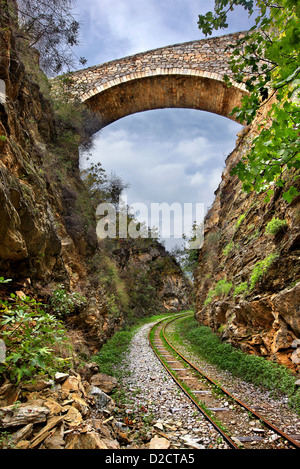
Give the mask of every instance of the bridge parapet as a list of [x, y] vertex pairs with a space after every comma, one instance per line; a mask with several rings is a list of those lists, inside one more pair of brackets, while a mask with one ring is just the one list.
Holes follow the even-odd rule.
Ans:
[[[101, 92], [109, 88], [126, 82], [135, 79], [160, 75], [181, 75], [200, 76], [214, 79], [222, 81], [224, 73], [233, 78], [228, 62], [231, 54], [230, 50], [226, 50], [227, 46], [234, 43], [239, 39], [244, 36], [243, 32], [228, 35], [173, 45], [148, 51], [84, 69], [72, 73], [71, 78], [72, 82], [71, 93], [82, 101], [84, 101]], [[243, 89], [243, 85], [239, 84], [237, 87]]]

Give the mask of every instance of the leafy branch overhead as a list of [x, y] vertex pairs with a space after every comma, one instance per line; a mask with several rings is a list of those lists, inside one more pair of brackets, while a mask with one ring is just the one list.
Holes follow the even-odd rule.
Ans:
[[[268, 103], [270, 108], [267, 118], [258, 135], [253, 141], [250, 151], [236, 166], [233, 171], [243, 183], [244, 191], [267, 192], [267, 201], [274, 192], [274, 186], [283, 187], [283, 198], [290, 203], [298, 193], [293, 181], [288, 186], [284, 181], [285, 171], [290, 171], [296, 181], [300, 164], [300, 141], [299, 130], [300, 120], [299, 101], [300, 79], [300, 29], [299, 25], [300, 5], [297, 0], [256, 0], [215, 0], [214, 12], [209, 12], [204, 15], [199, 15], [198, 27], [206, 34], [211, 34], [214, 29], [228, 28], [227, 18], [229, 13], [239, 6], [243, 7], [254, 20], [255, 24], [236, 45], [231, 45], [232, 55], [230, 66], [236, 83], [245, 83], [248, 94], [244, 96], [241, 106], [234, 108], [232, 112], [240, 122], [249, 125]], [[232, 84], [229, 78], [225, 76], [228, 86]]]

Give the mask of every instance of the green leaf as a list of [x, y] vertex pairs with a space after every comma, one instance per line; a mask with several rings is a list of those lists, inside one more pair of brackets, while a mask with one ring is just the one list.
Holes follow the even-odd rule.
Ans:
[[291, 186], [289, 190], [283, 193], [283, 198], [289, 203], [291, 203], [294, 198], [299, 194], [298, 190], [293, 186]]
[[0, 277], [0, 283], [7, 283], [11, 281], [13, 280], [11, 279], [5, 279], [4, 277]]

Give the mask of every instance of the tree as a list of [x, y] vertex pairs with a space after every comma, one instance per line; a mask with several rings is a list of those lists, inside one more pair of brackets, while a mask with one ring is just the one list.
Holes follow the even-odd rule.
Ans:
[[[300, 30], [299, 26], [300, 6], [298, 0], [221, 0], [215, 0], [214, 11], [199, 16], [198, 27], [207, 35], [212, 33], [213, 29], [227, 28], [227, 14], [238, 6], [242, 6], [255, 20], [255, 24], [237, 44], [231, 46], [232, 56], [230, 66], [235, 82], [245, 84], [248, 94], [243, 98], [241, 106], [234, 108], [232, 112], [240, 122], [249, 125], [254, 119], [263, 106], [270, 105], [268, 117], [259, 134], [253, 141], [249, 152], [236, 166], [233, 171], [243, 183], [244, 190], [261, 192], [266, 191], [268, 201], [273, 193], [276, 185], [283, 188], [283, 198], [290, 203], [298, 193], [293, 180], [288, 186], [283, 177], [288, 170], [296, 180], [300, 164], [300, 145], [299, 130], [300, 120], [299, 101], [300, 79]], [[232, 81], [225, 75], [224, 80], [231, 86]]]
[[[79, 43], [79, 24], [72, 15], [72, 8], [75, 0], [16, 0], [20, 31], [18, 35], [27, 40], [29, 47], [34, 47], [40, 52], [40, 65], [44, 72], [51, 75], [60, 73], [66, 67], [68, 71], [74, 66], [74, 54], [71, 48]], [[83, 58], [79, 58], [79, 63], [83, 65], [87, 61]]]
[[102, 164], [99, 162], [97, 163], [92, 163], [87, 169], [82, 171], [82, 176], [84, 183], [88, 189], [90, 193], [95, 206], [103, 202], [107, 202], [113, 204], [117, 210], [119, 207], [120, 198], [123, 192], [130, 187], [130, 184], [123, 181], [121, 177], [112, 172], [108, 177], [106, 171], [102, 168]]
[[183, 271], [191, 280], [195, 278], [196, 270], [198, 266], [199, 255], [199, 251], [203, 244], [204, 237], [203, 224], [199, 225], [195, 221], [192, 226], [191, 231], [189, 236], [183, 234], [182, 237], [185, 242], [184, 246], [175, 246], [173, 250], [172, 249], [172, 254], [176, 260], [180, 265]]
[[130, 184], [123, 181], [121, 177], [117, 176], [113, 171], [109, 177], [108, 176], [107, 186], [108, 200], [117, 207], [118, 209], [119, 205], [120, 198], [123, 192], [130, 187]]

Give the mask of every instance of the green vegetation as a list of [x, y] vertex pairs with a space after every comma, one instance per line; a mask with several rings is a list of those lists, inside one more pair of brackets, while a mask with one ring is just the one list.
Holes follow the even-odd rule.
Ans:
[[[254, 266], [250, 275], [249, 281], [243, 282], [238, 285], [234, 285], [229, 281], [225, 279], [220, 279], [214, 287], [210, 289], [205, 300], [204, 305], [205, 306], [209, 305], [213, 299], [222, 298], [224, 299], [232, 293], [232, 297], [233, 299], [237, 296], [242, 294], [245, 295], [255, 288], [258, 282], [262, 280], [274, 262], [278, 259], [279, 255], [277, 252], [272, 253], [262, 260], [257, 262]], [[228, 254], [233, 247], [233, 243], [229, 243], [223, 251], [223, 255]]]
[[98, 118], [92, 111], [88, 110], [82, 102], [74, 98], [71, 92], [72, 83], [72, 74], [70, 73], [56, 79], [52, 86], [51, 94], [49, 97], [57, 126], [57, 134], [58, 140], [56, 145], [55, 145], [57, 152], [62, 144], [63, 146], [61, 150], [63, 156], [63, 151], [68, 152], [64, 157], [65, 160], [72, 160], [72, 157], [77, 156], [79, 146], [86, 151], [90, 151], [93, 144], [93, 135], [99, 128], [99, 122]]
[[204, 234], [203, 225], [198, 225], [194, 222], [189, 236], [183, 234], [182, 238], [185, 240], [185, 245], [182, 247], [175, 247], [172, 252], [175, 257], [182, 268], [183, 272], [190, 278], [194, 278], [196, 270], [198, 265], [199, 255], [199, 250], [202, 244]]
[[252, 271], [250, 278], [250, 287], [251, 291], [254, 288], [258, 281], [260, 281], [267, 272], [276, 259], [278, 259], [279, 254], [275, 253], [272, 253], [264, 259], [256, 263]]
[[12, 281], [12, 279], [5, 279], [4, 277], [0, 277], [0, 283], [8, 283]]
[[118, 364], [122, 361], [122, 357], [126, 357], [125, 356], [130, 344], [130, 342], [134, 334], [134, 328], [128, 328], [123, 330], [116, 332], [112, 338], [108, 340], [108, 341], [94, 357], [93, 355], [93, 361], [100, 365], [101, 372], [103, 372], [113, 376], [117, 373], [115, 370]]
[[254, 26], [235, 45], [229, 46], [231, 53], [230, 67], [234, 80], [225, 75], [224, 79], [231, 87], [233, 82], [244, 83], [249, 94], [243, 97], [241, 106], [233, 109], [232, 113], [241, 123], [250, 124], [267, 104], [269, 108], [266, 119], [259, 134], [254, 140], [248, 153], [236, 166], [233, 171], [242, 180], [244, 191], [266, 192], [267, 202], [274, 193], [274, 185], [283, 189], [283, 197], [289, 204], [298, 193], [298, 189], [285, 180], [285, 173], [289, 172], [296, 180], [300, 166], [299, 111], [300, 70], [299, 63], [300, 56], [299, 41], [300, 36], [299, 29], [300, 5], [297, 0], [284, 0], [278, 1], [252, 0], [214, 0], [214, 10], [199, 16], [198, 25], [205, 35], [212, 34], [213, 30], [228, 28], [227, 14], [238, 7], [243, 7], [253, 19]]
[[246, 216], [246, 214], [242, 214], [239, 218], [235, 225], [235, 226], [236, 231], [244, 220]]
[[225, 257], [229, 257], [228, 256], [233, 249], [234, 249], [235, 243], [232, 241], [230, 241], [225, 247], [222, 252]]
[[241, 294], [246, 294], [248, 290], [248, 282], [242, 282], [242, 283], [238, 285], [234, 288], [233, 297], [234, 299], [237, 296]]
[[218, 281], [214, 288], [209, 291], [206, 299], [204, 305], [206, 306], [215, 298], [225, 298], [229, 293], [232, 288], [232, 283], [226, 281], [228, 280], [224, 279], [220, 279], [222, 280]]
[[0, 374], [6, 376], [13, 382], [19, 382], [25, 378], [30, 379], [39, 374], [46, 375], [50, 375], [57, 371], [63, 370], [70, 365], [69, 358], [62, 358], [68, 350], [69, 346], [66, 336], [66, 331], [61, 322], [51, 315], [47, 313], [44, 305], [26, 296], [20, 298], [12, 293], [8, 301], [4, 301], [0, 300], [0, 327], [1, 337], [5, 344], [6, 348], [6, 353], [5, 362], [0, 364]]
[[276, 396], [280, 394], [289, 396], [289, 405], [300, 414], [300, 391], [295, 385], [296, 377], [286, 367], [271, 362], [262, 357], [252, 355], [248, 355], [234, 348], [229, 344], [223, 341], [207, 327], [201, 326], [193, 317], [180, 321], [177, 327], [178, 334], [187, 342], [192, 351], [200, 356], [220, 369], [229, 371], [232, 375], [266, 389]]
[[246, 214], [242, 214], [237, 221], [234, 226], [234, 232], [232, 237], [231, 240], [230, 240], [222, 251], [223, 256], [228, 257], [231, 252], [235, 249], [238, 249], [239, 245], [234, 242], [233, 239], [234, 236], [237, 231], [244, 220], [246, 216]]
[[287, 225], [287, 224], [286, 220], [281, 220], [277, 218], [274, 217], [267, 225], [266, 228], [266, 234], [274, 236], [280, 231], [284, 229]]
[[66, 291], [62, 285], [53, 291], [49, 301], [48, 307], [53, 314], [59, 319], [64, 319], [66, 316], [76, 312], [85, 305], [87, 301], [84, 296], [76, 292], [71, 293]]

